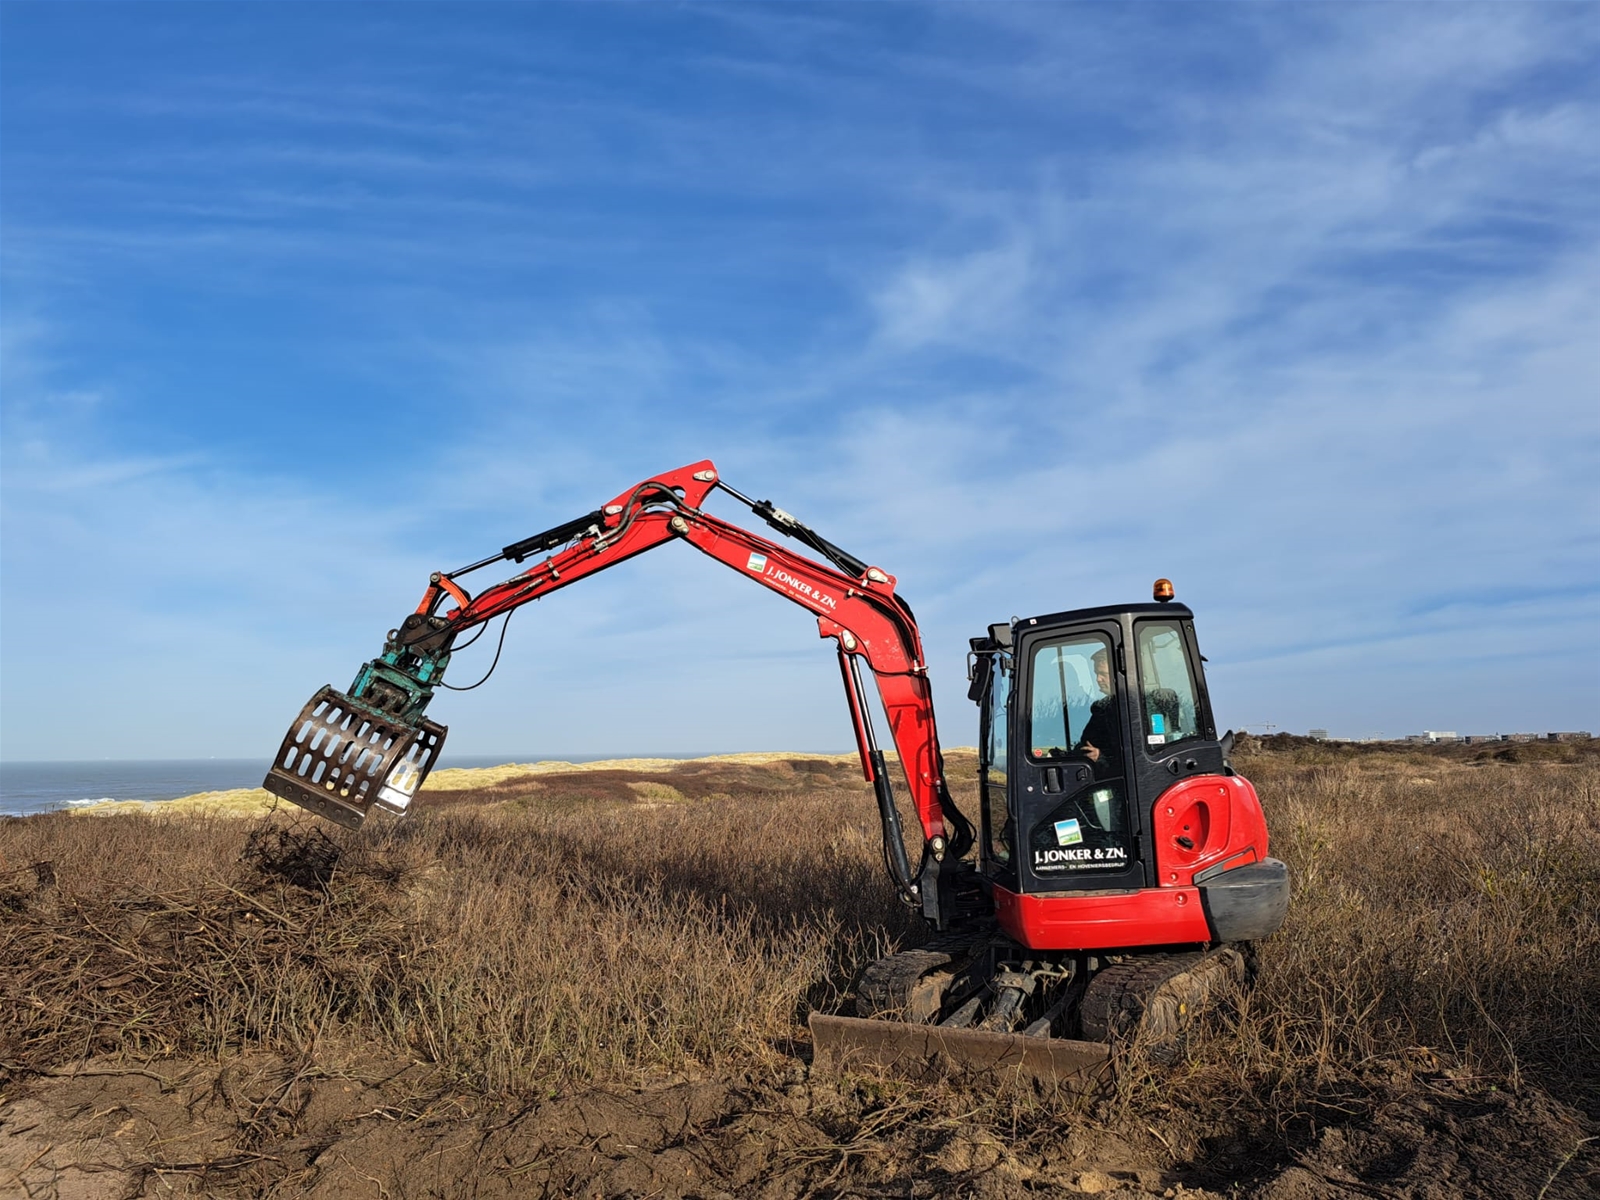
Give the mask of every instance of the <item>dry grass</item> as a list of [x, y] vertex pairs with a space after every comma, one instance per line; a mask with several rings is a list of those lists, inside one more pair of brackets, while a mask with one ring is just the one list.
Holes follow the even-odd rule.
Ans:
[[[495, 805], [447, 805], [404, 824], [372, 825], [351, 834], [305, 817], [246, 822], [204, 817], [111, 818], [89, 822], [64, 814], [6, 823], [0, 844], [10, 915], [0, 936], [0, 989], [20, 1002], [0, 1014], [0, 1059], [50, 1067], [93, 1053], [226, 1055], [248, 1045], [301, 1055], [326, 1045], [371, 1043], [420, 1056], [478, 1091], [533, 1095], [574, 1079], [629, 1082], [778, 1061], [811, 1002], [832, 1003], [868, 949], [905, 932], [905, 920], [880, 880], [869, 806], [829, 785], [699, 802], [667, 784], [587, 774], [572, 784]], [[337, 849], [338, 865], [319, 880], [291, 855], [262, 856], [261, 837]], [[52, 886], [39, 888], [29, 863], [51, 862]], [[773, 784], [816, 777], [804, 766], [773, 774]]]
[[1294, 743], [1275, 753], [1255, 743], [1241, 762], [1262, 793], [1277, 855], [1291, 864], [1296, 889], [1285, 929], [1261, 947], [1259, 977], [1242, 1010], [1198, 1033], [1186, 1061], [1171, 1069], [1142, 1068], [1124, 1073], [1117, 1102], [1126, 1117], [1159, 1113], [1168, 1120], [1167, 1136], [1187, 1142], [1190, 1152], [1247, 1132], [1251, 1141], [1290, 1139], [1448, 1081], [1484, 1091], [1539, 1090], [1600, 1115], [1600, 758], [1591, 747], [1524, 747], [1519, 765], [1463, 749], [1361, 752]]
[[[857, 964], [916, 933], [883, 882], [872, 802], [851, 761], [796, 758], [766, 762], [710, 762], [501, 778], [485, 789], [440, 789], [410, 822], [347, 832], [304, 818], [115, 817], [93, 822], [55, 814], [0, 824], [0, 1058], [13, 1073], [50, 1070], [102, 1054], [227, 1058], [251, 1047], [334, 1068], [378, 1053], [421, 1061], [462, 1096], [535, 1099], [583, 1082], [639, 1087], [674, 1079], [734, 1079], [776, 1090], [791, 1082], [808, 1010], [837, 1008]], [[1323, 747], [1250, 744], [1239, 759], [1262, 793], [1278, 854], [1293, 869], [1296, 893], [1286, 929], [1262, 946], [1259, 982], [1240, 1010], [1199, 1029], [1180, 1063], [1158, 1067], [1129, 1058], [1097, 1119], [1119, 1129], [1151, 1131], [1177, 1160], [1237, 1172], [1305, 1146], [1321, 1127], [1448, 1086], [1513, 1095], [1540, 1089], [1596, 1116], [1600, 1105], [1600, 762], [1591, 748], [1538, 747], [1514, 763], [1461, 751], [1354, 753]], [[835, 1133], [839, 1145], [901, 1132], [921, 1146], [935, 1129], [1043, 1146], [1081, 1117], [1071, 1099], [958, 1083], [932, 1093], [875, 1085]], [[952, 756], [951, 776], [970, 789], [971, 759]]]
[[1525, 1071], [1558, 1093], [1600, 1110], [1600, 757], [1573, 751], [1562, 760], [1518, 766], [1448, 754], [1380, 757], [1307, 764], [1298, 756], [1259, 755], [1249, 766], [1267, 801], [1276, 852], [1293, 866], [1297, 889], [1288, 924], [1265, 954], [1256, 1004], [1271, 1021], [1271, 1043], [1285, 1056], [1335, 1064], [1427, 1047], [1464, 1059], [1486, 1073], [1515, 1083]]

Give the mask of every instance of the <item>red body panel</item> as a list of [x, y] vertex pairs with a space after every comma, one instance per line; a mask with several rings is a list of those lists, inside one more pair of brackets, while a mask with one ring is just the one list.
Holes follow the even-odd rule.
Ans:
[[[1021, 894], [996, 885], [992, 890], [997, 920], [1007, 934], [1025, 947], [1042, 950], [1092, 950], [1213, 941], [1193, 877], [1215, 865], [1242, 866], [1267, 857], [1267, 828], [1254, 787], [1241, 776], [1206, 775], [1188, 778], [1167, 789], [1153, 805], [1149, 827], [1160, 886], [1131, 892], [1081, 893], [1074, 895]], [[1194, 843], [1191, 848], [1181, 844], [1180, 836]]]
[[[1242, 776], [1205, 775], [1188, 778], [1165, 790], [1152, 807], [1150, 831], [1161, 888], [1188, 886], [1196, 874], [1217, 865], [1243, 866], [1268, 856], [1268, 832], [1259, 799], [1253, 785]], [[1192, 848], [1181, 844], [1180, 837], [1193, 842]]]
[[1087, 950], [1211, 941], [1197, 887], [1167, 888], [1061, 897], [1019, 894], [995, 885], [993, 892], [996, 917], [1003, 930], [1023, 947], [1045, 950]]

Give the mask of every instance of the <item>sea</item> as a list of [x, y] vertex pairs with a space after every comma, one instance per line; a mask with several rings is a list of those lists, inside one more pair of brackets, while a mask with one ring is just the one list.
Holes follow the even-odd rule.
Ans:
[[[107, 800], [168, 800], [203, 792], [260, 787], [270, 763], [260, 759], [202, 759], [59, 762], [0, 762], [0, 817], [15, 817], [93, 804]], [[545, 761], [587, 762], [630, 757], [693, 758], [700, 754], [626, 754], [584, 755], [546, 754], [479, 756], [442, 756], [437, 768], [470, 768]]]

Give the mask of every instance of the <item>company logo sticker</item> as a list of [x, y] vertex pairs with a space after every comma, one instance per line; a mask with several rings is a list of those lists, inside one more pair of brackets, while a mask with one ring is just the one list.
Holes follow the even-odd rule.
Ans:
[[1127, 865], [1127, 852], [1125, 848], [1116, 846], [1093, 848], [1080, 846], [1073, 848], [1035, 848], [1033, 852], [1033, 870], [1039, 874], [1052, 874], [1075, 871], [1107, 870], [1124, 870]]
[[762, 554], [754, 552], [750, 554], [747, 565], [748, 570], [759, 573], [764, 572], [767, 564], [767, 557]]
[[1083, 841], [1083, 835], [1078, 818], [1071, 818], [1054, 823], [1054, 829], [1058, 845], [1065, 846], [1078, 844]]

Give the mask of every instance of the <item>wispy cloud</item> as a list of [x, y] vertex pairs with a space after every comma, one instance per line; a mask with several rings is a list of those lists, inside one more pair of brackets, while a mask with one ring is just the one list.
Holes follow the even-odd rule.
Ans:
[[1017, 324], [1033, 270], [1032, 255], [1026, 245], [1016, 242], [991, 249], [973, 251], [942, 262], [915, 261], [901, 268], [874, 297], [883, 338], [895, 349], [916, 348], [936, 343], [978, 345]]
[[[206, 15], [230, 48], [223, 67], [178, 35], [101, 77], [8, 64], [5, 87], [5, 755], [70, 755], [78, 732], [50, 715], [71, 706], [117, 752], [183, 753], [157, 703], [130, 718], [117, 698], [144, 689], [231, 753], [248, 753], [316, 684], [352, 673], [426, 575], [579, 513], [646, 474], [711, 454], [741, 489], [769, 496], [899, 577], [924, 622], [954, 741], [970, 741], [958, 696], [964, 639], [989, 620], [1139, 596], [1163, 573], [1198, 607], [1224, 718], [1346, 728], [1594, 722], [1600, 695], [1572, 662], [1595, 660], [1600, 263], [1598, 38], [1571, 10], [1547, 7], [1208, 9], [957, 5], [926, 8], [629, 10], [602, 39], [584, 9], [481, 10], [481, 23], [405, 9], [376, 24], [331, 11], [313, 47], [263, 9]], [[687, 554], [662, 550], [518, 617], [495, 686], [444, 702], [457, 750], [554, 751], [844, 744], [833, 667], [808, 620]], [[47, 62], [59, 34], [10, 23], [8, 40]], [[70, 692], [88, 664], [116, 688]]]

